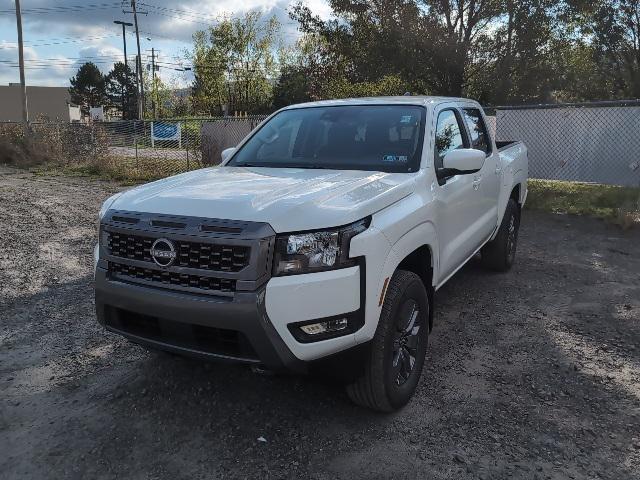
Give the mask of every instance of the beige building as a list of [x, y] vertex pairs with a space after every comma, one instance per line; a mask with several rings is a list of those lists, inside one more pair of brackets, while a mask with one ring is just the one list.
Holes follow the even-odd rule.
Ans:
[[[63, 121], [67, 122], [76, 120], [80, 121], [80, 113], [79, 108], [70, 105], [70, 98], [67, 87], [55, 87], [27, 86], [27, 91], [29, 118], [32, 121], [36, 121], [41, 118], [45, 118], [52, 121]], [[22, 112], [20, 88], [20, 84], [12, 84], [6, 85], [0, 85], [0, 121], [22, 121]]]

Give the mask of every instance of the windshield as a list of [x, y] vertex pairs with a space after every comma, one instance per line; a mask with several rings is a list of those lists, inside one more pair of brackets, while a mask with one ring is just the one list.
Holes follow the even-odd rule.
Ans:
[[236, 153], [227, 165], [236, 166], [314, 168], [350, 170], [365, 170], [389, 172], [412, 172], [418, 170], [423, 140], [425, 109], [415, 105], [350, 105], [346, 106], [314, 107], [286, 110], [277, 114], [264, 125]]

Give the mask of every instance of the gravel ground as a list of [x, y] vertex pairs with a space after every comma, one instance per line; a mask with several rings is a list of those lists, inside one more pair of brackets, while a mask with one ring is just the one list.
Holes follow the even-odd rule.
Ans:
[[491, 479], [640, 478], [640, 232], [625, 232], [594, 219], [524, 212], [517, 263], [509, 274], [487, 274], [473, 260], [437, 294], [436, 322], [422, 379], [413, 402], [395, 415], [376, 414], [351, 405], [340, 387], [312, 379], [260, 374], [243, 367], [203, 363], [151, 353], [101, 329], [94, 317], [91, 267], [97, 212], [101, 201], [119, 188], [115, 185], [78, 178], [40, 177], [5, 169], [0, 171], [0, 466], [0, 478], [156, 479], [277, 478], [351, 479], [356, 478]]

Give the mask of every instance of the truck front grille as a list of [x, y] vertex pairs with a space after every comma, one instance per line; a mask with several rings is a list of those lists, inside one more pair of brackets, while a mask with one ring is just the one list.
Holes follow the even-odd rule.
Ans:
[[[225, 272], [237, 272], [249, 265], [250, 253], [250, 248], [246, 246], [230, 245], [173, 240], [177, 254], [175, 266]], [[149, 262], [153, 262], [150, 254], [150, 250], [155, 238], [146, 236], [113, 232], [107, 232], [108, 238], [107, 246], [111, 255], [117, 257]]]
[[109, 271], [111, 275], [126, 280], [152, 282], [158, 285], [162, 285], [186, 288], [190, 289], [193, 288], [209, 292], [235, 292], [236, 288], [236, 281], [231, 279], [224, 279], [204, 276], [184, 274], [166, 270], [159, 270], [134, 266], [113, 262], [109, 262]]
[[[216, 296], [234, 297], [238, 291], [254, 291], [267, 282], [270, 276], [275, 233], [268, 223], [126, 211], [120, 210], [110, 210], [103, 215], [100, 226], [98, 267], [104, 269], [113, 280], [144, 285], [148, 287]], [[163, 250], [172, 254], [164, 255]]]

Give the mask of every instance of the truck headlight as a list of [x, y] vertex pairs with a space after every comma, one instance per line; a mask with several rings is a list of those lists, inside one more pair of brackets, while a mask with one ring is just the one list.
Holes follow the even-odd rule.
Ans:
[[367, 218], [343, 227], [318, 231], [286, 234], [277, 236], [275, 245], [274, 264], [274, 276], [315, 272], [352, 266], [356, 264], [355, 259], [349, 258], [349, 247], [351, 239], [368, 228], [371, 218]]

